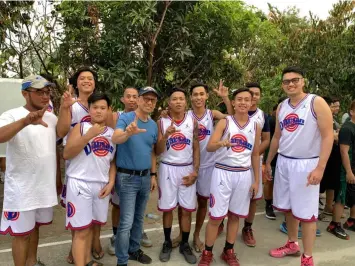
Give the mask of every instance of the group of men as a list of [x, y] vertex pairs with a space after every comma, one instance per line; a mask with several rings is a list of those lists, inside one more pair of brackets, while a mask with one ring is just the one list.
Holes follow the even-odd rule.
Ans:
[[[37, 260], [38, 226], [51, 223], [53, 216], [52, 207], [57, 204], [57, 193], [61, 192], [62, 203], [66, 208], [66, 228], [72, 231], [72, 246], [67, 261], [76, 265], [103, 265], [97, 261], [104, 255], [99, 237], [101, 225], [106, 223], [111, 192], [113, 205], [112, 214], [113, 237], [109, 248], [117, 255], [117, 265], [126, 266], [131, 259], [149, 265], [153, 260], [140, 249], [143, 233], [143, 219], [150, 192], [157, 188], [159, 194], [158, 209], [163, 212], [164, 242], [159, 256], [160, 262], [168, 262], [173, 248], [178, 246], [187, 263], [196, 264], [197, 259], [192, 250], [202, 253], [198, 265], [207, 266], [213, 262], [213, 246], [219, 232], [223, 231], [223, 219], [228, 216], [226, 240], [221, 257], [228, 265], [237, 266], [241, 264], [233, 251], [241, 218], [245, 219], [242, 233], [244, 244], [256, 247], [252, 226], [256, 210], [256, 201], [263, 196], [262, 173], [263, 155], [268, 148], [268, 154], [264, 156], [266, 182], [264, 186], [267, 216], [275, 219], [274, 208], [285, 213], [288, 237], [286, 244], [269, 252], [272, 257], [301, 256], [301, 266], [314, 266], [312, 255], [318, 215], [319, 187], [333, 146], [334, 136], [331, 110], [324, 99], [304, 91], [305, 83], [303, 70], [297, 67], [286, 67], [282, 74], [282, 87], [287, 96], [276, 109], [272, 140], [270, 143], [270, 129], [267, 116], [258, 107], [262, 91], [258, 83], [249, 83], [244, 87], [234, 91], [230, 101], [228, 90], [222, 83], [214, 90], [227, 107], [228, 115], [206, 107], [210, 91], [206, 84], [195, 84], [190, 88], [191, 110], [186, 111], [188, 94], [183, 88], [168, 89], [168, 110], [163, 112], [157, 123], [150, 118], [160, 96], [153, 87], [125, 89], [122, 101], [125, 105], [125, 112], [111, 112], [111, 100], [105, 94], [96, 91], [97, 74], [89, 68], [80, 68], [71, 79], [75, 94], [70, 90], [64, 93], [57, 118], [48, 108], [52, 84], [40, 76], [31, 76], [23, 80], [22, 91], [27, 105], [4, 112], [0, 117], [0, 142], [8, 142], [4, 202], [0, 233], [13, 235], [13, 257], [15, 266], [44, 265]], [[339, 132], [339, 141], [344, 168], [339, 205], [353, 207], [354, 192], [346, 183], [354, 184], [355, 160], [347, 154], [354, 152], [355, 132], [355, 103], [351, 103], [350, 118]], [[63, 139], [66, 178], [62, 187], [56, 156], [56, 142]], [[178, 207], [180, 234], [175, 240], [171, 239], [173, 210]], [[193, 248], [190, 247], [191, 213], [197, 209], [196, 224], [193, 236]], [[209, 217], [203, 245], [200, 234], [209, 201]], [[298, 244], [298, 230], [300, 221], [302, 226], [303, 255]], [[350, 216], [347, 227], [352, 230], [355, 216]], [[277, 166], [271, 162], [278, 153]], [[339, 221], [335, 219], [332, 224], [338, 229]]]

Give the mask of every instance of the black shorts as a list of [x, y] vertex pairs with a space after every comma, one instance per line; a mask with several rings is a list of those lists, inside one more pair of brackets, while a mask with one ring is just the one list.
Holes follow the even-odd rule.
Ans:
[[346, 181], [346, 174], [344, 169], [342, 167], [340, 178], [340, 184], [339, 188], [335, 191], [335, 202], [340, 203], [349, 207], [350, 208], [354, 206], [355, 204], [355, 185], [353, 184], [348, 184]]
[[320, 193], [324, 193], [327, 190], [338, 190], [340, 185], [341, 160], [340, 150], [338, 145], [333, 145], [333, 148], [327, 163], [322, 180], [320, 184]]

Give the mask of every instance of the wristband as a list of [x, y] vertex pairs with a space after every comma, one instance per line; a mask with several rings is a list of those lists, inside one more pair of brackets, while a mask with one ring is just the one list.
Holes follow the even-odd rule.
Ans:
[[157, 176], [157, 173], [153, 172], [152, 173], [151, 171], [150, 176]]

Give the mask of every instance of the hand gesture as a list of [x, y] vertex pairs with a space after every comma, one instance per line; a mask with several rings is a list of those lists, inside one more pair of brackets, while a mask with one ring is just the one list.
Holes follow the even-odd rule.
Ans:
[[355, 177], [353, 173], [347, 173], [346, 176], [346, 180], [348, 184], [355, 184]]
[[146, 132], [146, 129], [142, 129], [138, 128], [137, 124], [138, 118], [138, 117], [136, 114], [134, 121], [131, 123], [126, 127], [126, 131], [129, 136], [135, 135], [137, 134]]
[[42, 120], [43, 116], [46, 111], [48, 107], [48, 105], [47, 105], [42, 109], [37, 111], [31, 112], [26, 116], [24, 121], [26, 126], [31, 124], [34, 125], [41, 125], [45, 127], [48, 127], [47, 123], [46, 123]]
[[252, 199], [256, 196], [254, 195], [257, 195], [259, 187], [259, 184], [255, 182], [255, 183], [252, 184], [250, 190], [251, 195], [251, 199]]
[[324, 173], [324, 170], [323, 170], [318, 167], [316, 167], [308, 176], [307, 178], [308, 182], [307, 181], [307, 186], [312, 185], [318, 185], [320, 183]]
[[163, 118], [168, 118], [169, 111], [168, 108], [166, 109], [161, 111], [160, 116], [158, 117]]
[[218, 89], [213, 89], [213, 90], [219, 97], [224, 98], [229, 96], [229, 91], [228, 87], [223, 86], [223, 80], [221, 79], [219, 83], [219, 85]]
[[91, 139], [99, 135], [104, 132], [105, 128], [105, 126], [102, 126], [96, 123], [97, 124], [95, 124], [89, 129], [85, 135], [89, 136], [90, 138]]
[[152, 193], [157, 187], [157, 181], [155, 176], [151, 176], [151, 186], [150, 184], [151, 189], [150, 189]]
[[99, 193], [99, 198], [102, 199], [106, 197], [111, 194], [112, 188], [113, 190], [114, 183], [107, 183], [109, 184], [105, 185], [105, 187], [101, 189], [101, 191]]
[[237, 146], [235, 145], [237, 144], [233, 143], [230, 142], [231, 138], [230, 133], [228, 133], [227, 138], [218, 142], [218, 143], [220, 146], [221, 147], [228, 147], [228, 148], [233, 146]]
[[165, 133], [164, 136], [165, 139], [168, 139], [170, 135], [171, 135], [176, 132], [178, 132], [181, 130], [176, 128], [175, 128], [174, 124], [174, 120], [172, 119], [171, 121], [171, 125], [167, 128]]
[[270, 163], [266, 163], [265, 166], [265, 176], [268, 181], [272, 181], [273, 179], [272, 172], [272, 168]]
[[72, 85], [68, 85], [68, 90], [64, 92], [63, 97], [62, 95], [61, 106], [64, 108], [68, 108], [74, 104], [77, 100], [72, 96], [73, 92], [73, 88]]
[[191, 186], [192, 185], [196, 182], [197, 176], [198, 176], [196, 172], [195, 171], [193, 172], [187, 176], [183, 177], [183, 182], [181, 183], [187, 187]]

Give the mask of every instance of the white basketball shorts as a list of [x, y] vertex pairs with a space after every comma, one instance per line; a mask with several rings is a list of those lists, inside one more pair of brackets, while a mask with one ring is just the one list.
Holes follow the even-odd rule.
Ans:
[[[251, 199], [254, 200], [259, 200], [263, 198], [263, 191], [262, 174], [262, 161], [260, 161], [259, 172], [259, 184], [258, 193]], [[252, 179], [254, 183], [255, 182], [254, 173], [253, 174], [253, 169], [251, 168]]]
[[109, 200], [109, 196], [103, 199], [99, 199], [99, 194], [102, 189], [107, 184], [102, 182], [88, 182], [81, 180], [73, 178], [67, 178], [67, 189], [66, 220], [66, 229], [70, 228], [72, 230], [79, 230], [84, 229], [90, 227], [93, 223], [103, 225], [106, 223], [108, 214]]
[[172, 210], [176, 208], [177, 204], [182, 208], [187, 211], [192, 212], [196, 210], [196, 183], [188, 187], [182, 184], [183, 180], [183, 177], [187, 176], [193, 172], [193, 165], [181, 166], [174, 166], [163, 163], [160, 163], [159, 170], [159, 191], [158, 210], [163, 212], [167, 212]]
[[317, 221], [319, 201], [319, 185], [311, 185], [307, 186], [307, 176], [316, 168], [319, 158], [305, 159], [293, 159], [279, 154], [277, 162], [274, 181], [273, 202], [274, 208], [280, 211], [287, 212], [292, 212], [294, 217], [301, 221], [308, 222]]
[[209, 199], [210, 194], [211, 180], [212, 174], [214, 167], [214, 165], [209, 167], [199, 169], [199, 173], [198, 178], [196, 184], [197, 195], [202, 198]]

